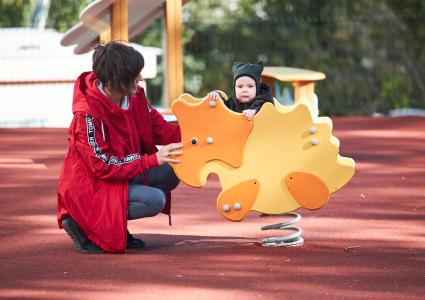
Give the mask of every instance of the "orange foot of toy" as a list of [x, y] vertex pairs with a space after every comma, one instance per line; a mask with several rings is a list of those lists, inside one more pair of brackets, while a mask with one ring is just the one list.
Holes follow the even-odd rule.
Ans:
[[224, 191], [222, 191], [218, 197], [217, 204], [217, 208], [221, 215], [227, 219], [233, 221], [240, 221], [244, 218], [251, 208], [256, 198], [259, 188], [259, 181], [252, 179], [254, 180], [248, 180], [234, 186]]
[[309, 173], [299, 172], [292, 172], [285, 177], [284, 182], [289, 191], [296, 201], [303, 207], [312, 210], [318, 209], [324, 206], [328, 201], [329, 196], [329, 192], [327, 187], [320, 178], [316, 176]]

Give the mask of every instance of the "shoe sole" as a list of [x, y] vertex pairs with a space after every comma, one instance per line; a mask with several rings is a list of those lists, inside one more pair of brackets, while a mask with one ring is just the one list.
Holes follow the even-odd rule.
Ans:
[[138, 247], [136, 247], [132, 246], [134, 247], [130, 246], [126, 246], [126, 249], [131, 250], [145, 249], [146, 247], [146, 245]]
[[81, 252], [79, 253], [86, 254], [101, 254], [106, 252], [103, 250], [87, 250], [83, 249], [79, 251]]
[[71, 228], [71, 226], [65, 218], [62, 223], [62, 225], [64, 229], [71, 238], [74, 243], [75, 248], [81, 253], [86, 254], [97, 254], [104, 253], [104, 251], [102, 250], [89, 250], [83, 249], [78, 241], [78, 240], [73, 231]]

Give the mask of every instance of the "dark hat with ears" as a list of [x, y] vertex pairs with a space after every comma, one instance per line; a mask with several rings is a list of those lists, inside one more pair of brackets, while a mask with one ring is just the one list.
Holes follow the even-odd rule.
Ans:
[[255, 81], [256, 85], [256, 93], [258, 94], [260, 87], [261, 79], [261, 75], [264, 69], [262, 60], [254, 64], [238, 62], [234, 62], [232, 69], [234, 75], [233, 82], [233, 87], [235, 86], [235, 82], [239, 77], [246, 76], [250, 77]]

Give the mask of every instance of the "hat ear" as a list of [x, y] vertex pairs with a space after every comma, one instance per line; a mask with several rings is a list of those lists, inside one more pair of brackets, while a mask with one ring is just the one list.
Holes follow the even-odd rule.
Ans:
[[261, 76], [261, 72], [262, 73], [264, 69], [263, 63], [264, 62], [260, 61], [256, 63], [256, 67], [258, 68], [257, 71], [259, 76]]
[[262, 66], [264, 66], [263, 60], [262, 62], [261, 60], [259, 61], [255, 64]]
[[232, 72], [235, 73], [238, 68], [243, 65], [245, 64], [241, 62], [234, 62], [232, 68]]

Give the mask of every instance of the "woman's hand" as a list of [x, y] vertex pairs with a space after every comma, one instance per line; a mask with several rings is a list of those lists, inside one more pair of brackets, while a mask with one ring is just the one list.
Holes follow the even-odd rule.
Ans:
[[252, 120], [253, 116], [255, 115], [256, 111], [255, 109], [247, 109], [249, 110], [244, 110], [242, 113], [249, 121]]
[[219, 100], [220, 98], [220, 96], [218, 92], [214, 91], [211, 92], [210, 91], [207, 95], [207, 98], [215, 100]]
[[184, 152], [178, 149], [181, 149], [183, 145], [182, 143], [173, 143], [162, 147], [161, 148], [156, 154], [159, 165], [161, 165], [167, 162], [178, 163], [181, 161], [171, 157], [176, 155], [180, 155]]

